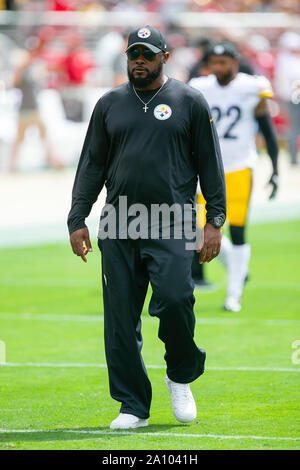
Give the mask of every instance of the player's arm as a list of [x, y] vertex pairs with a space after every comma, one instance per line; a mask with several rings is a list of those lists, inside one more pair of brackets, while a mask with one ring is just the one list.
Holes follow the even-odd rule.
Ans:
[[88, 128], [78, 165], [72, 192], [72, 202], [71, 209], [68, 216], [68, 226], [70, 237], [70, 242], [74, 253], [82, 258], [86, 262], [86, 254], [92, 250], [88, 229], [85, 223], [85, 219], [89, 214], [93, 205], [97, 198], [105, 182], [106, 166], [106, 162], [108, 150], [108, 140], [105, 128], [101, 100], [99, 100], [93, 111]]
[[206, 101], [200, 93], [194, 104], [192, 141], [193, 147], [193, 152], [198, 173], [201, 189], [206, 202], [206, 208], [207, 212], [206, 217], [207, 222], [204, 228], [204, 243], [200, 251], [199, 263], [210, 261], [218, 255], [220, 250], [222, 237], [221, 228], [216, 228], [210, 221], [221, 220], [221, 225], [225, 222], [226, 216], [226, 201], [225, 178], [219, 142], [216, 130]]
[[271, 159], [273, 171], [270, 179], [268, 183], [272, 186], [272, 190], [269, 199], [275, 198], [278, 188], [278, 144], [274, 125], [270, 114], [267, 100], [263, 97], [258, 104], [255, 110], [255, 117], [259, 125], [260, 130], [264, 137], [266, 143], [267, 151]]

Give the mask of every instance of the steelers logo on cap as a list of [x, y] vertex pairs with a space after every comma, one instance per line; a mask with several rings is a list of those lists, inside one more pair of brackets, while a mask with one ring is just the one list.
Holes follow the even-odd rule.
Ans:
[[147, 28], [141, 28], [138, 32], [138, 34], [137, 32], [138, 37], [143, 38], [147, 38], [151, 35], [151, 31]]
[[214, 53], [219, 55], [224, 54], [225, 50], [224, 46], [222, 45], [216, 45], [213, 50], [214, 50]]
[[154, 115], [156, 119], [161, 120], [165, 120], [171, 117], [172, 113], [172, 111], [170, 107], [168, 105], [164, 104], [160, 104], [156, 106], [154, 110]]

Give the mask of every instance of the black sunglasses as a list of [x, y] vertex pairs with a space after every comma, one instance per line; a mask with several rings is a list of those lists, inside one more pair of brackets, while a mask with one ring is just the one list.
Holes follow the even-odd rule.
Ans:
[[135, 60], [142, 54], [143, 57], [148, 61], [154, 61], [156, 57], [157, 54], [152, 51], [149, 49], [144, 49], [140, 51], [140, 49], [134, 48], [136, 49], [132, 49], [127, 52], [127, 55], [130, 60]]

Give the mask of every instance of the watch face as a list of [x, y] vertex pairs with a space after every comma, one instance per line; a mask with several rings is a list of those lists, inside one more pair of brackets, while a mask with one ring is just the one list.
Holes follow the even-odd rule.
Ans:
[[223, 223], [223, 218], [219, 216], [218, 216], [214, 218], [214, 223], [215, 227], [219, 228], [222, 227]]

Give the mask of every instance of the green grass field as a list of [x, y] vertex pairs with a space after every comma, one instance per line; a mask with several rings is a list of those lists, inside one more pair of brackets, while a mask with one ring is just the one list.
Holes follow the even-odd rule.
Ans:
[[214, 261], [206, 267], [206, 275], [218, 288], [214, 291], [197, 291], [195, 311], [197, 319], [196, 334], [197, 344], [207, 350], [207, 371], [191, 386], [198, 408], [198, 417], [192, 425], [178, 424], [172, 414], [170, 397], [164, 383], [165, 370], [163, 357], [164, 347], [157, 337], [158, 319], [148, 317], [146, 302], [143, 314], [143, 355], [153, 387], [153, 397], [149, 427], [128, 432], [110, 431], [109, 424], [119, 413], [119, 404], [110, 398], [104, 352], [103, 335], [103, 310], [100, 282], [100, 255], [95, 241], [87, 265], [75, 256], [67, 244], [35, 247], [0, 249], [0, 338], [6, 345], [6, 365], [0, 366], [0, 449], [194, 449], [300, 449], [300, 363], [300, 356], [291, 344], [300, 337], [300, 220], [286, 223], [251, 226], [247, 232], [252, 248], [250, 279], [246, 285], [242, 312], [237, 314], [225, 312], [221, 308], [225, 291], [226, 276], [218, 261]]

